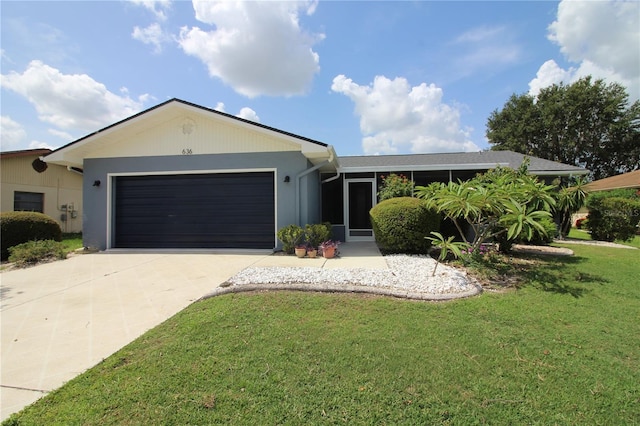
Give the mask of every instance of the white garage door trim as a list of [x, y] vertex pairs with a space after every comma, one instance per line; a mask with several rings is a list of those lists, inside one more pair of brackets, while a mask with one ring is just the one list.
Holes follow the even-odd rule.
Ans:
[[276, 168], [251, 168], [247, 169], [225, 169], [203, 170], [186, 170], [160, 171], [138, 172], [116, 172], [107, 174], [107, 191], [106, 216], [107, 220], [106, 233], [107, 249], [113, 249], [113, 231], [114, 199], [113, 186], [116, 177], [125, 176], [149, 176], [172, 175], [209, 174], [238, 173], [273, 172], [274, 176], [274, 242], [277, 241], [277, 220], [278, 216], [277, 205], [278, 195], [277, 190], [278, 174]]

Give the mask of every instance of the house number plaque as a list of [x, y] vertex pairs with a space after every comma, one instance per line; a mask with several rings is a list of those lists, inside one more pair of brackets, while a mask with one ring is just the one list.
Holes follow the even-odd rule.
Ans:
[[192, 155], [193, 153], [191, 148], [184, 148], [182, 151], [182, 155]]

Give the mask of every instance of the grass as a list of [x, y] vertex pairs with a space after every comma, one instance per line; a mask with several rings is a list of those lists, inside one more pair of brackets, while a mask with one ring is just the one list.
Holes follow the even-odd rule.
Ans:
[[[579, 230], [575, 228], [572, 228], [569, 233], [569, 238], [584, 240], [591, 240], [591, 237], [588, 231], [583, 230]], [[640, 235], [635, 235], [633, 239], [629, 241], [616, 241], [616, 243], [627, 245], [638, 248], [640, 248]]]
[[478, 297], [443, 303], [429, 303], [370, 296], [284, 292], [265, 292], [223, 296], [195, 303], [91, 369], [8, 420], [6, 424], [374, 424], [639, 424], [640, 420], [640, 289], [637, 278], [640, 253], [633, 250], [571, 245], [575, 257], [521, 258], [523, 282], [517, 290], [485, 293]]
[[[51, 240], [35, 241], [31, 241], [18, 245], [14, 248], [10, 248], [13, 252], [9, 258], [9, 260], [14, 266], [19, 267], [31, 266], [40, 263], [55, 260], [61, 260], [66, 258], [68, 254], [78, 249], [83, 247], [82, 237], [82, 233], [62, 233], [62, 242], [58, 242]], [[12, 267], [7, 265], [0, 265], [0, 271]]]
[[62, 243], [67, 253], [74, 251], [83, 247], [82, 233], [64, 233], [62, 237]]

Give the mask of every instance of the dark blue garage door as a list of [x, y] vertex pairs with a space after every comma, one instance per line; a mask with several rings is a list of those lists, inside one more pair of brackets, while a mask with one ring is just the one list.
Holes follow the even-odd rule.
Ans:
[[115, 178], [115, 196], [114, 247], [121, 248], [233, 248], [270, 249], [275, 246], [274, 174], [270, 172], [228, 173], [148, 176], [121, 176]]

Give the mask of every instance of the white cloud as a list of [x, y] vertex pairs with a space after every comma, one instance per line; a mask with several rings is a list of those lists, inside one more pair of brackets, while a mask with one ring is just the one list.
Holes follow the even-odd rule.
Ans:
[[166, 12], [170, 9], [171, 5], [171, 0], [128, 0], [133, 4], [141, 6], [153, 13], [157, 20], [161, 21], [165, 21], [167, 19]]
[[[502, 26], [496, 27], [481, 26], [469, 30], [457, 36], [449, 46], [455, 57], [453, 73], [459, 76], [468, 76], [483, 70], [493, 72], [518, 62], [522, 55], [522, 48], [512, 40], [513, 36], [507, 28]], [[459, 54], [454, 51], [460, 50]]]
[[313, 13], [317, 3], [287, 1], [283, 2], [251, 2], [239, 1], [217, 2], [193, 0], [196, 18], [203, 23], [215, 26], [215, 30], [206, 31], [196, 27], [182, 27], [178, 42], [185, 53], [201, 60], [207, 67], [210, 75], [221, 79], [239, 93], [249, 97], [262, 95], [279, 96], [288, 96], [302, 94], [307, 91], [315, 74], [319, 72], [319, 56], [311, 48], [325, 36], [318, 34], [310, 34], [300, 27], [298, 17], [300, 11], [306, 9], [306, 13]]
[[569, 83], [588, 75], [624, 85], [633, 100], [640, 98], [640, 3], [633, 1], [563, 1], [558, 5], [557, 20], [550, 24], [548, 38], [559, 46], [565, 58], [578, 66], [562, 70], [554, 61], [547, 61], [540, 68], [535, 79], [530, 82], [530, 93], [537, 94], [546, 81], [552, 84], [562, 82]]
[[36, 141], [34, 140], [29, 144], [28, 149], [35, 149], [44, 148], [53, 150], [57, 148], [57, 147], [51, 145], [45, 142]]
[[418, 86], [411, 87], [406, 79], [402, 78], [389, 79], [383, 76], [376, 76], [372, 85], [366, 86], [359, 85], [343, 75], [333, 78], [332, 91], [348, 96], [355, 103], [355, 112], [360, 118], [360, 128], [363, 135], [363, 149], [366, 154], [420, 153], [443, 152], [478, 151], [479, 147], [469, 140], [469, 130], [461, 127], [459, 110], [442, 102], [443, 90], [433, 85], [423, 83]]
[[[33, 104], [41, 120], [62, 129], [72, 132], [85, 132], [94, 131], [107, 125], [139, 112], [143, 107], [143, 101], [131, 99], [128, 95], [120, 96], [108, 90], [105, 85], [94, 80], [86, 74], [63, 74], [59, 70], [36, 60], [29, 63], [28, 67], [22, 74], [15, 72], [3, 75], [0, 81], [3, 88], [9, 89], [23, 96]], [[147, 99], [144, 94], [140, 99]]]
[[12, 64], [14, 63], [8, 55], [4, 49], [0, 49], [0, 57], [2, 60], [3, 61], [7, 61], [7, 62]]
[[489, 41], [494, 40], [501, 37], [505, 30], [503, 26], [497, 27], [480, 26], [471, 29], [461, 34], [455, 39], [455, 43], [481, 43]]
[[241, 118], [255, 122], [260, 122], [260, 119], [256, 112], [250, 108], [244, 106], [236, 116], [237, 117]]
[[154, 23], [145, 28], [141, 28], [136, 25], [132, 33], [132, 38], [146, 44], [152, 45], [154, 48], [154, 53], [160, 53], [162, 50], [162, 44], [167, 41], [171, 40], [171, 37], [165, 33], [160, 24]]
[[12, 119], [8, 116], [0, 116], [0, 150], [7, 151], [18, 149], [23, 142], [27, 138], [27, 134], [23, 127], [17, 122]]
[[540, 67], [534, 79], [529, 82], [530, 91], [528, 92], [533, 96], [537, 96], [541, 89], [556, 84], [573, 80], [573, 76], [575, 75], [575, 69], [564, 70], [553, 60], [548, 60]]
[[66, 132], [55, 129], [48, 129], [48, 133], [55, 136], [68, 142], [73, 141], [74, 137], [70, 134]]
[[[238, 114], [234, 115], [237, 117], [256, 122], [260, 122], [260, 118], [254, 110], [248, 107], [243, 107]], [[225, 108], [225, 104], [222, 102], [218, 102], [214, 110], [221, 112], [226, 113]]]

